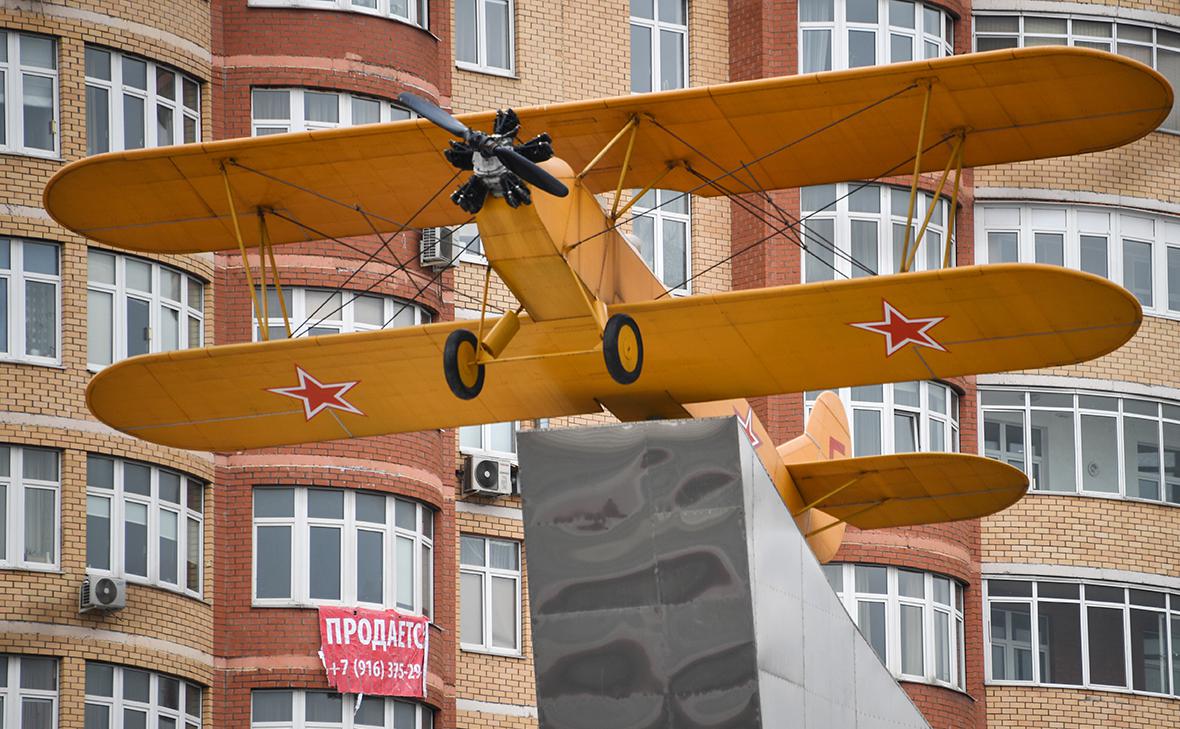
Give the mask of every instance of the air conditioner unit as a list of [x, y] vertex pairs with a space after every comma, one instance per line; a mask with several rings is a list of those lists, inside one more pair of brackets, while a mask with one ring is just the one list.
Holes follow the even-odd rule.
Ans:
[[97, 610], [110, 611], [121, 609], [125, 607], [126, 599], [126, 581], [122, 579], [102, 576], [87, 576], [82, 583], [79, 596], [79, 612], [84, 613]]
[[513, 484], [512, 471], [514, 467], [509, 462], [482, 455], [471, 454], [466, 457], [464, 473], [464, 493], [494, 496], [506, 496], [513, 494]]
[[451, 228], [426, 228], [421, 231], [420, 254], [420, 263], [424, 266], [436, 268], [440, 268], [453, 265], [454, 252], [453, 247], [453, 234]]

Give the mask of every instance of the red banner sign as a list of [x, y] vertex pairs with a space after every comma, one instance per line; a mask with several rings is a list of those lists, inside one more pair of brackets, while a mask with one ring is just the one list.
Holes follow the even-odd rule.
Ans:
[[373, 610], [336, 607], [320, 607], [321, 656], [330, 686], [343, 693], [424, 698], [426, 694], [426, 681], [429, 634], [427, 617], [403, 614], [395, 610]]

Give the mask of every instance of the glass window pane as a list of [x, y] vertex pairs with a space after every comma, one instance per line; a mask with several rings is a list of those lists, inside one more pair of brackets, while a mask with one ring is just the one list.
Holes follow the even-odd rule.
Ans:
[[254, 488], [254, 514], [255, 518], [264, 517], [294, 517], [294, 488]]
[[56, 691], [57, 687], [57, 660], [52, 658], [24, 657], [20, 659], [20, 687], [28, 689]]
[[834, 18], [834, 13], [833, 0], [801, 0], [799, 4], [799, 14], [800, 22], [819, 22], [832, 21]]
[[111, 130], [110, 113], [110, 91], [105, 88], [87, 85], [86, 90], [87, 148], [87, 154], [96, 154], [110, 151], [110, 134]]
[[183, 78], [182, 89], [182, 102], [184, 106], [195, 111], [199, 111], [200, 107], [200, 88], [197, 82], [188, 78]]
[[1039, 597], [1044, 598], [1066, 598], [1076, 600], [1079, 598], [1079, 585], [1068, 583], [1038, 582], [1037, 588]]
[[[836, 185], [814, 185], [801, 188], [801, 210], [806, 211], [815, 211], [826, 210], [835, 206], [837, 196]], [[865, 198], [856, 198], [863, 201]]]
[[484, 566], [485, 562], [485, 539], [466, 536], [461, 536], [461, 541], [460, 560], [461, 564], [477, 566]]
[[309, 528], [309, 561], [308, 565], [309, 585], [309, 598], [314, 599], [339, 600], [341, 596], [341, 529], [332, 527], [313, 527]]
[[811, 219], [805, 222], [805, 282], [825, 281], [834, 279], [836, 272], [835, 263], [834, 242], [835, 238], [834, 231], [835, 221], [830, 219]]
[[1033, 681], [1031, 631], [1031, 608], [1028, 604], [1005, 603], [992, 603], [990, 620], [992, 661], [992, 678], [998, 680]]
[[483, 632], [483, 580], [480, 575], [462, 571], [460, 588], [461, 596], [461, 642], [467, 644], [482, 645], [484, 641]]
[[855, 570], [855, 587], [857, 593], [887, 594], [887, 567], [856, 565]]
[[159, 498], [163, 501], [173, 504], [179, 504], [180, 500], [181, 480], [178, 474], [168, 471], [160, 470], [158, 474]]
[[[630, 28], [631, 68], [631, 92], [636, 93], [648, 92], [653, 90], [652, 77], [652, 32], [650, 28], [632, 24]], [[461, 5], [465, 0], [460, 0]]]
[[190, 517], [187, 521], [186, 562], [186, 573], [185, 588], [194, 591], [200, 591], [201, 549], [201, 523]]
[[259, 526], [256, 531], [257, 536], [256, 551], [256, 597], [261, 599], [266, 598], [291, 598], [291, 569], [292, 565], [291, 526]]
[[355, 496], [355, 517], [357, 521], [379, 524], [386, 524], [386, 497], [380, 494], [357, 492]]
[[123, 720], [122, 729], [148, 729], [147, 712], [129, 708], [125, 708], [123, 714]]
[[1127, 496], [1158, 500], [1160, 496], [1160, 458], [1159, 425], [1157, 421], [1129, 417], [1124, 419], [1123, 431], [1124, 435], [1125, 482]]
[[122, 672], [123, 684], [123, 699], [145, 703], [150, 701], [150, 674], [145, 671], [123, 668]]
[[1089, 677], [1092, 684], [1113, 686], [1126, 686], [1123, 610], [1090, 606], [1087, 610], [1088, 628]]
[[0, 352], [9, 352], [8, 337], [8, 318], [9, 314], [8, 299], [8, 290], [7, 279], [0, 278]]
[[1093, 491], [1107, 493], [1117, 493], [1119, 489], [1118, 462], [1117, 421], [1113, 418], [1081, 414], [1081, 434], [1080, 451], [1082, 455], [1082, 487], [1084, 491]]
[[399, 536], [396, 540], [396, 570], [397, 602], [398, 606], [412, 611], [415, 607], [414, 596], [414, 568], [415, 564], [414, 555], [414, 540]]
[[180, 681], [176, 679], [163, 676], [157, 676], [157, 693], [159, 705], [167, 708], [176, 709], [180, 709]]
[[51, 565], [55, 561], [56, 539], [56, 490], [26, 487], [24, 494], [25, 508], [25, 519], [24, 524], [25, 534], [24, 561]]
[[417, 531], [417, 507], [415, 503], [401, 499], [395, 500], [395, 523], [398, 528], [413, 531]]
[[161, 104], [157, 106], [156, 112], [157, 134], [156, 145], [163, 146], [171, 145], [175, 143], [175, 124], [174, 117], [176, 111], [172, 108]]
[[87, 503], [87, 566], [94, 569], [107, 570], [111, 569], [110, 558], [110, 540], [111, 534], [110, 511], [110, 498], [94, 496], [88, 496]]
[[876, 23], [878, 19], [878, 5], [877, 0], [846, 0], [846, 21], [853, 22]]
[[1047, 683], [1077, 685], [1082, 684], [1082, 664], [1080, 610], [1079, 604], [1039, 601], [1038, 606], [1039, 624], [1040, 681]]
[[293, 692], [287, 691], [254, 690], [252, 694], [252, 721], [257, 722], [274, 722], [291, 721], [293, 712]]
[[658, 19], [662, 22], [682, 25], [686, 25], [686, 0], [659, 0], [658, 5]]
[[1014, 232], [988, 232], [988, 262], [992, 263], [1019, 262], [1018, 234]]
[[1088, 235], [1082, 234], [1080, 238], [1080, 266], [1083, 271], [1104, 277], [1109, 277], [1108, 252], [1108, 242], [1105, 236]]
[[343, 713], [343, 698], [341, 694], [316, 691], [308, 691], [305, 695], [305, 720], [309, 722], [331, 722], [340, 724]]
[[275, 119], [286, 120], [291, 118], [290, 105], [290, 93], [286, 90], [253, 89], [252, 93], [253, 119]]
[[492, 593], [492, 643], [494, 647], [512, 649], [516, 647], [518, 622], [516, 613], [517, 583], [514, 579], [498, 577], [492, 577], [491, 583]]
[[355, 715], [353, 721], [356, 726], [385, 727], [385, 698], [378, 696], [365, 696], [361, 702], [360, 706]]
[[826, 29], [822, 30], [804, 29], [802, 33], [803, 53], [801, 73], [815, 73], [831, 70], [832, 64], [831, 31]]
[[128, 501], [124, 506], [124, 568], [127, 573], [147, 578], [148, 573], [148, 507], [143, 504]]
[[508, 453], [515, 453], [515, 430], [516, 426], [515, 422], [505, 422], [503, 423], [498, 423], [488, 426], [489, 438], [489, 447], [492, 451]]
[[839, 594], [843, 592], [843, 564], [825, 564], [821, 566], [826, 579], [835, 593]]
[[308, 517], [313, 518], [323, 518], [342, 519], [344, 514], [344, 491], [336, 489], [308, 489]]
[[890, 62], [895, 63], [913, 60], [913, 48], [914, 40], [911, 36], [892, 33], [890, 35]]
[[858, 601], [857, 606], [858, 610], [856, 623], [863, 636], [883, 662], [887, 662], [885, 616], [885, 604], [877, 602]]
[[856, 278], [876, 274], [879, 269], [878, 251], [879, 247], [877, 222], [870, 221], [851, 220], [851, 252], [853, 260], [851, 268], [852, 277]]
[[1032, 582], [1013, 580], [988, 580], [987, 583], [989, 596], [993, 597], [1000, 596], [1019, 596], [1032, 597]]
[[490, 567], [494, 569], [511, 570], [519, 570], [518, 551], [518, 547], [517, 543], [497, 540], [489, 540], [490, 562]]
[[[85, 729], [111, 729], [110, 707], [101, 705], [86, 703], [84, 707], [84, 725]], [[0, 700], [0, 711], [3, 711], [3, 702]], [[4, 726], [1, 719], [0, 721], [0, 727]]]
[[915, 572], [907, 570], [898, 570], [898, 576], [899, 594], [904, 597], [909, 597], [922, 598], [925, 594], [925, 577], [923, 573]]
[[141, 464], [128, 462], [123, 462], [123, 485], [125, 492], [145, 496], [151, 496], [151, 469]]
[[306, 120], [310, 122], [329, 123], [335, 124], [339, 122], [339, 94], [305, 91], [304, 96], [305, 109], [304, 114]]
[[848, 34], [848, 68], [854, 68], [874, 65], [876, 61], [876, 33], [871, 31], [850, 30]]
[[924, 649], [923, 634], [923, 611], [921, 607], [904, 604], [900, 606], [901, 612], [900, 623], [902, 673], [913, 675], [923, 675], [924, 671], [923, 664]]
[[455, 13], [456, 60], [469, 63], [478, 63], [477, 42], [477, 0], [456, 0]]
[[357, 563], [356, 567], [357, 593], [357, 600], [363, 602], [384, 603], [383, 582], [384, 566], [383, 562], [384, 550], [384, 537], [383, 533], [366, 530], [357, 530]]
[[915, 8], [914, 3], [901, 0], [890, 0], [889, 7], [889, 21], [891, 25], [907, 28], [915, 28]]
[[55, 482], [59, 480], [58, 463], [58, 452], [50, 449], [36, 448], [24, 448], [24, 476], [26, 480], [33, 480]]
[[1090, 584], [1085, 586], [1085, 595], [1087, 600], [1117, 603], [1124, 603], [1126, 599], [1124, 588]]
[[684, 222], [664, 219], [663, 224], [663, 241], [662, 256], [663, 269], [662, 280], [663, 284], [669, 288], [677, 289], [685, 287], [688, 283], [687, 258], [687, 247], [688, 225]]
[[941, 681], [950, 682], [951, 678], [950, 665], [950, 648], [951, 644], [950, 629], [950, 615], [940, 611], [934, 611], [934, 630], [935, 678]]
[[1034, 234], [1035, 262], [1052, 265], [1064, 265], [1064, 235], [1060, 233], [1043, 233], [1039, 232]]
[[86, 46], [85, 51], [85, 74], [87, 77], [110, 81], [111, 79], [111, 53], [92, 46]]
[[882, 450], [881, 413], [875, 410], [853, 409], [853, 436], [854, 456], [880, 455]]
[[178, 514], [162, 509], [159, 514], [159, 576], [161, 581], [178, 585], [179, 533]]
[[20, 52], [20, 61], [22, 65], [50, 69], [56, 69], [56, 55], [55, 40], [45, 37], [21, 34], [19, 38]]
[[47, 699], [26, 697], [21, 699], [21, 729], [53, 729], [54, 723], [54, 701]]
[[[1163, 427], [1163, 469], [1166, 488], [1165, 499], [1171, 503], [1180, 503], [1180, 424], [1164, 422]], [[1180, 685], [1176, 689], [1180, 693]], [[1180, 635], [1177, 640], [1180, 642]], [[1176, 607], [1180, 607], [1179, 602]]]
[[88, 319], [87, 338], [87, 357], [89, 362], [101, 365], [110, 364], [114, 359], [113, 339], [114, 298], [112, 293], [90, 290], [87, 296], [87, 315]]
[[1145, 306], [1152, 306], [1153, 301], [1152, 290], [1152, 248], [1151, 243], [1131, 240], [1123, 240], [1123, 282], [1125, 287], [1138, 298], [1141, 304]]
[[1040, 490], [1070, 492], [1077, 491], [1074, 438], [1074, 416], [1072, 412], [1058, 412], [1033, 410], [1031, 415], [1032, 439], [1032, 488]]
[[55, 96], [53, 79], [23, 73], [23, 121], [24, 143], [25, 147], [49, 151], [54, 150], [54, 136], [53, 129]]
[[56, 284], [31, 281], [26, 281], [25, 320], [26, 353], [32, 356], [47, 357], [56, 357], [56, 342], [58, 326], [57, 305], [57, 288]]
[[676, 31], [660, 30], [660, 90], [682, 89], [685, 85], [684, 65], [685, 61], [684, 46], [685, 34]]
[[486, 64], [494, 68], [507, 69], [511, 68], [510, 53], [510, 41], [508, 7], [508, 3], [497, 0], [487, 0], [484, 7], [486, 26], [487, 55]]
[[108, 664], [86, 661], [86, 674], [85, 693], [89, 696], [99, 696], [110, 697], [114, 695], [114, 667]]

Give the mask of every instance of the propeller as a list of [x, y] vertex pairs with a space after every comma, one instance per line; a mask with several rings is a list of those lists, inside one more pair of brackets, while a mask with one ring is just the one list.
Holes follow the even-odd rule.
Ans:
[[471, 129], [432, 102], [409, 92], [402, 92], [397, 102], [463, 141], [452, 141], [444, 154], [451, 164], [460, 170], [472, 170], [475, 174], [451, 195], [451, 200], [472, 215], [481, 209], [489, 193], [502, 198], [512, 207], [531, 203], [531, 194], [526, 182], [554, 196], [563, 197], [568, 194], [568, 187], [536, 163], [553, 157], [552, 140], [548, 134], [543, 133], [524, 143], [516, 144], [516, 137], [520, 130], [520, 121], [513, 110], [498, 111], [491, 134]]

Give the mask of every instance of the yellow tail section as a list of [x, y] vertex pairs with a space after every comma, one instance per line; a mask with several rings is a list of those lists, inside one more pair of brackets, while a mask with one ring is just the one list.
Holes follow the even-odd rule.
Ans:
[[[799, 493], [801, 505], [792, 509], [799, 527], [819, 561], [824, 564], [834, 557], [842, 541], [845, 525], [842, 521], [816, 507], [815, 503], [799, 490], [794, 480], [792, 468], [793, 464], [839, 460], [851, 457], [851, 437], [844, 405], [835, 393], [825, 392], [816, 400], [803, 434], [779, 446], [777, 450], [788, 470], [787, 479], [790, 483], [789, 488]], [[779, 487], [780, 493], [786, 485]]]

